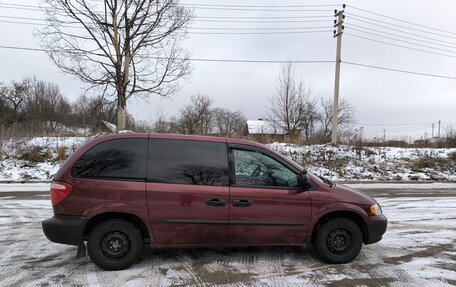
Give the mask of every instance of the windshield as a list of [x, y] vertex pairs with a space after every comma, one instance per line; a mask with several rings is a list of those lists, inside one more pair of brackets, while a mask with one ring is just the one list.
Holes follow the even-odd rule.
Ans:
[[314, 174], [314, 173], [308, 171], [308, 174], [312, 175], [313, 177], [314, 178], [322, 183], [329, 185], [331, 187], [335, 186], [337, 184], [332, 181], [322, 176]]

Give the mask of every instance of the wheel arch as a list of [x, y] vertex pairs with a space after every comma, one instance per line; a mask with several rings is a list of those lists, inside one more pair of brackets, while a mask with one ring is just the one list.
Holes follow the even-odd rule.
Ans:
[[354, 222], [360, 228], [363, 238], [363, 243], [366, 243], [368, 238], [368, 231], [367, 226], [363, 218], [363, 216], [353, 211], [343, 210], [339, 210], [337, 211], [333, 211], [326, 214], [320, 217], [313, 227], [311, 235], [311, 239], [310, 243], [314, 246], [315, 237], [319, 228], [327, 222], [333, 219], [340, 218], [345, 218], [350, 220]]
[[124, 220], [131, 223], [140, 230], [141, 234], [146, 242], [150, 241], [150, 234], [147, 226], [142, 219], [135, 215], [129, 213], [117, 212], [105, 212], [107, 213], [102, 213], [95, 216], [91, 218], [86, 224], [84, 230], [84, 238], [86, 239], [92, 230], [99, 224], [108, 220]]

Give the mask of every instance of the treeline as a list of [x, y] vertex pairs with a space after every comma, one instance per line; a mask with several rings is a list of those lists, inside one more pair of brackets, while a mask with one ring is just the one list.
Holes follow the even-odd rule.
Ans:
[[[116, 124], [116, 110], [117, 102], [113, 102], [102, 96], [97, 97], [84, 95], [79, 96], [75, 101], [70, 101], [61, 91], [57, 84], [33, 78], [27, 78], [21, 81], [11, 81], [7, 83], [0, 83], [0, 128], [3, 135], [19, 136], [24, 135], [38, 135], [67, 132], [71, 129], [90, 129], [91, 133], [105, 129], [103, 121], [107, 121]], [[241, 136], [244, 132], [246, 119], [242, 112], [214, 106], [213, 100], [206, 96], [196, 95], [191, 97], [191, 103], [185, 106], [173, 117], [167, 118], [163, 115], [158, 115], [156, 121], [149, 123], [142, 121], [135, 121], [131, 115], [127, 114], [126, 129], [138, 132], [173, 133], [192, 134], [202, 134], [206, 135], [213, 134], [228, 136]]]
[[[97, 131], [102, 129], [102, 120], [116, 123], [116, 102], [110, 102], [102, 96], [96, 97], [92, 97], [81, 95], [77, 100], [72, 102], [68, 98], [64, 96], [57, 84], [33, 78], [27, 78], [21, 81], [11, 81], [7, 83], [0, 83], [0, 130], [3, 135], [10, 135], [14, 136], [27, 135], [43, 135], [43, 133], [67, 132], [69, 127], [74, 128], [90, 129], [92, 131]], [[130, 129], [134, 129], [134, 121], [131, 116], [127, 116], [127, 124]]]
[[[116, 112], [117, 102], [109, 101], [107, 97], [81, 95], [74, 101], [70, 101], [61, 91], [57, 84], [40, 80], [34, 77], [0, 84], [0, 131], [2, 136], [37, 136], [41, 135], [89, 132], [97, 132], [106, 130], [102, 121], [116, 123]], [[288, 70], [284, 70], [279, 79], [274, 96], [264, 104], [269, 105], [268, 114], [261, 116], [274, 127], [278, 134], [285, 134], [292, 138], [302, 137], [305, 142], [312, 143], [328, 142], [331, 136], [332, 110], [332, 101], [313, 97], [309, 89], [304, 89], [301, 81], [295, 81]], [[246, 123], [247, 119], [242, 111], [216, 106], [210, 97], [198, 94], [191, 97], [190, 103], [184, 106], [174, 115], [169, 118], [160, 113], [153, 122], [135, 121], [133, 117], [127, 113], [126, 129], [137, 132], [172, 133], [227, 136], [232, 137], [245, 137], [248, 133]], [[354, 109], [346, 100], [342, 100], [339, 107], [339, 114], [340, 134], [354, 136], [351, 127], [354, 121]]]
[[137, 129], [143, 129], [147, 132], [162, 133], [197, 134], [198, 135], [214, 135], [234, 137], [241, 137], [246, 134], [246, 118], [241, 111], [235, 111], [225, 108], [215, 106], [213, 100], [207, 96], [201, 95], [193, 95], [189, 104], [185, 106], [174, 116], [167, 118], [163, 115], [159, 115], [157, 119], [150, 125], [143, 123], [136, 124]]

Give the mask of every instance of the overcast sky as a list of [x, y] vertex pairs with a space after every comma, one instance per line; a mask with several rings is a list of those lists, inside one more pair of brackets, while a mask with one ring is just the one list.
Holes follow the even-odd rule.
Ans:
[[[347, 15], [345, 32], [342, 43], [342, 61], [424, 73], [456, 77], [456, 30], [454, 22], [455, 1], [358, 1], [344, 1], [349, 5], [414, 23], [454, 32], [450, 33], [409, 24], [371, 14], [348, 6], [345, 10]], [[456, 79], [446, 79], [415, 75], [342, 64], [341, 71], [340, 94], [356, 107], [356, 128], [363, 127], [366, 135], [383, 137], [384, 128], [388, 139], [405, 136], [419, 137], [432, 134], [432, 122], [437, 136], [437, 121], [442, 120], [442, 126], [452, 123], [456, 125]], [[277, 76], [282, 64], [245, 63], [193, 62], [194, 71], [187, 81], [181, 81], [182, 89], [171, 99], [160, 99], [154, 96], [146, 103], [142, 100], [132, 98], [127, 104], [127, 110], [137, 119], [152, 121], [161, 112], [170, 117], [189, 101], [190, 96], [198, 93], [209, 96], [215, 101], [215, 105], [243, 111], [249, 120], [267, 116], [268, 99], [273, 95]], [[183, 44], [194, 58], [269, 60], [335, 60], [336, 42], [331, 32], [314, 34], [202, 35], [190, 34]], [[83, 92], [85, 87], [80, 81], [62, 73], [49, 61], [46, 54], [40, 52], [0, 49], [0, 81], [20, 80], [28, 75], [57, 83], [68, 98], [74, 99]], [[314, 97], [333, 98], [335, 63], [320, 63], [315, 64], [295, 64], [295, 73], [312, 89]], [[333, 8], [341, 9], [341, 4], [327, 7], [315, 7], [326, 11], [297, 11], [311, 8], [281, 8], [295, 11], [251, 11], [194, 9], [195, 16], [252, 17], [268, 16], [279, 17], [321, 15], [333, 16]], [[33, 34], [33, 30], [40, 26], [5, 23], [0, 23], [0, 33], [1, 45], [40, 48]], [[197, 17], [191, 27], [218, 27], [267, 28], [324, 26], [331, 30], [333, 17], [317, 18], [327, 22], [257, 23], [224, 23], [198, 22]], [[236, 5], [288, 5], [333, 4], [338, 1], [225, 1], [186, 0], [181, 3]], [[5, 8], [0, 3], [0, 16], [45, 18], [42, 12]], [[367, 28], [403, 36], [399, 38], [410, 43], [400, 42], [354, 30]], [[398, 47], [354, 37], [348, 34], [357, 35], [422, 50], [449, 55], [445, 56]], [[2, 3], [38, 5], [39, 0], [3, 0]], [[388, 29], [353, 19], [361, 16], [366, 21], [380, 20], [376, 23], [399, 31]], [[380, 35], [398, 38], [389, 34], [374, 32]], [[14, 19], [0, 18], [9, 22]], [[411, 43], [428, 46], [429, 48], [415, 45]]]

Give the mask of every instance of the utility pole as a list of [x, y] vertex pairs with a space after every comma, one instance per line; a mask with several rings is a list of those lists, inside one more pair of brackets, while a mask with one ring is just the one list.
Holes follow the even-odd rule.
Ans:
[[[340, 75], [341, 53], [342, 37], [344, 26], [343, 27], [344, 14], [344, 10], [339, 11], [335, 10], [335, 14], [336, 20], [334, 20], [334, 27], [338, 29], [334, 31], [334, 35], [337, 39], [336, 62], [335, 76], [334, 97], [333, 107], [332, 126], [332, 144], [337, 145], [338, 121], [339, 99], [339, 89]], [[343, 9], [345, 9], [345, 4], [343, 4]]]
[[383, 143], [387, 142], [386, 141], [386, 129], [383, 129]]
[[432, 123], [432, 140], [434, 137], [434, 123]]
[[438, 137], [440, 140], [440, 132], [441, 124], [441, 120], [439, 120], [438, 123]]

